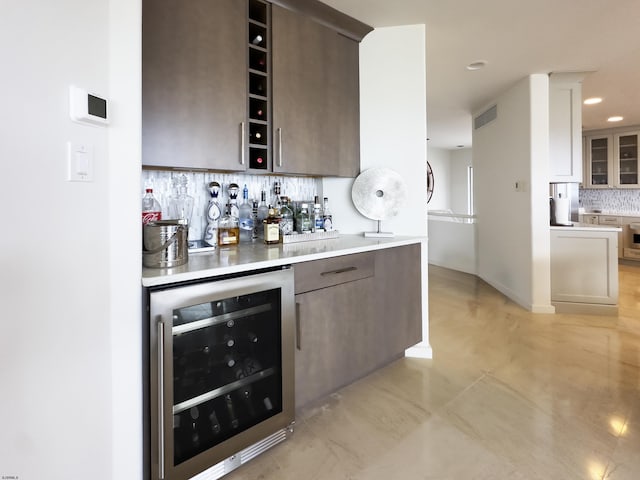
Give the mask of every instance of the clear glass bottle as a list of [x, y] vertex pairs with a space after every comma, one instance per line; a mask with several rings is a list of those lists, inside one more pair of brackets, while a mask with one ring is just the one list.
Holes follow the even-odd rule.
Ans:
[[323, 210], [323, 227], [325, 231], [331, 231], [333, 230], [333, 226], [332, 215], [329, 208], [328, 198], [324, 196], [323, 201], [324, 205]]
[[294, 231], [294, 215], [293, 211], [290, 206], [288, 197], [282, 195], [281, 200], [280, 217], [280, 233], [282, 236], [287, 235], [291, 235]]
[[220, 183], [213, 181], [208, 184], [208, 189], [210, 193], [211, 197], [207, 206], [206, 214], [207, 220], [207, 226], [206, 226], [203, 240], [207, 245], [216, 246], [218, 237], [218, 222], [221, 216], [221, 209], [218, 202], [218, 198], [220, 191]]
[[220, 219], [218, 223], [218, 246], [222, 247], [224, 246], [237, 245], [239, 242], [239, 235], [240, 235], [237, 217], [233, 216], [231, 213], [231, 209], [230, 204], [227, 204], [224, 215]]
[[262, 221], [268, 217], [269, 213], [269, 208], [266, 202], [266, 193], [263, 189], [263, 191], [261, 191], [261, 197], [260, 202], [258, 206], [258, 220], [261, 224], [263, 222]]
[[324, 224], [322, 211], [320, 203], [315, 203], [313, 211], [312, 230], [315, 232], [320, 232], [324, 231]]
[[243, 201], [239, 208], [239, 218], [240, 238], [240, 242], [244, 243], [248, 243], [252, 241], [253, 228], [252, 207], [248, 199], [248, 189], [245, 183], [243, 190]]
[[193, 211], [194, 199], [193, 197], [187, 194], [188, 184], [188, 179], [185, 174], [181, 174], [180, 176], [174, 179], [173, 184], [176, 191], [174, 195], [170, 197], [169, 201], [168, 212], [170, 219], [177, 220], [186, 225], [190, 224]]
[[308, 203], [302, 203], [300, 210], [297, 217], [296, 227], [298, 233], [307, 233], [311, 232], [311, 220], [308, 209]]
[[239, 192], [239, 186], [235, 183], [230, 183], [228, 187], [229, 204], [230, 210], [230, 214], [237, 218], [239, 217], [239, 208], [237, 203], [237, 199]]

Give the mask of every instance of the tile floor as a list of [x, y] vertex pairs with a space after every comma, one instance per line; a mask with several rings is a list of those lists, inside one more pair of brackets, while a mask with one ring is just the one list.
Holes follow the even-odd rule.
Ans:
[[227, 476], [226, 480], [297, 480], [540, 479], [631, 480], [640, 479], [640, 267], [620, 265], [620, 308], [618, 317], [574, 315], [531, 315], [474, 276], [430, 266], [430, 338], [435, 357], [431, 360], [401, 359], [299, 413], [296, 431], [290, 439]]

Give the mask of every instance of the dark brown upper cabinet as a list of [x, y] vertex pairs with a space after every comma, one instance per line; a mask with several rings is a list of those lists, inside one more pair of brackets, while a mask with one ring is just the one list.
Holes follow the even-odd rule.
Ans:
[[273, 168], [275, 172], [310, 175], [355, 177], [359, 172], [359, 43], [306, 16], [274, 5], [272, 9], [273, 41], [272, 53], [273, 71], [273, 131], [274, 137]]
[[247, 97], [247, 3], [241, 0], [191, 0], [182, 3], [174, 0], [143, 0], [142, 79], [142, 163], [146, 166], [215, 169], [241, 171], [247, 168], [245, 141]]
[[[371, 28], [315, 0], [276, 0], [270, 2], [264, 18], [255, 19], [255, 11], [263, 0], [191, 0], [185, 3], [166, 0], [143, 0], [143, 34], [142, 137], [144, 166], [236, 171], [269, 172], [305, 175], [354, 177], [359, 173], [359, 102], [358, 43]], [[254, 30], [266, 27], [264, 44], [253, 44]], [[263, 156], [268, 163], [255, 170], [257, 155]], [[264, 81], [264, 93], [252, 91], [262, 85], [251, 85], [258, 80]], [[264, 112], [264, 119], [256, 117], [258, 109]], [[267, 54], [263, 65], [262, 52]]]

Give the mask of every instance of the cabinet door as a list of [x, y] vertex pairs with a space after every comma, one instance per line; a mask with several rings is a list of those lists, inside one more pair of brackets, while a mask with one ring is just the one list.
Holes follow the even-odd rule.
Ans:
[[295, 359], [295, 389], [296, 407], [300, 407], [311, 401], [330, 393], [370, 372], [374, 367], [372, 359], [379, 345], [374, 344], [376, 321], [374, 304], [371, 300], [371, 292], [375, 291], [374, 277], [296, 295], [297, 323], [297, 335]]
[[581, 84], [563, 84], [557, 85], [552, 82], [549, 88], [549, 97], [550, 169], [550, 182], [583, 182], [582, 166], [581, 109]]
[[638, 140], [640, 136], [640, 132], [629, 132], [631, 133], [616, 134], [614, 137], [615, 151], [615, 165], [614, 169], [616, 185], [622, 188], [637, 188], [640, 186], [639, 181], [639, 169], [640, 167], [638, 151]]
[[169, 0], [143, 0], [142, 93], [142, 164], [148, 166], [185, 167], [231, 170], [245, 170], [242, 132], [246, 118], [247, 86], [247, 27], [246, 2], [235, 0], [192, 0], [188, 2], [176, 2]]
[[378, 325], [374, 332], [376, 349], [376, 364], [381, 365], [387, 363], [410, 346], [417, 344], [422, 340], [422, 290], [428, 287], [421, 285], [421, 245], [414, 245], [378, 250], [376, 254], [375, 268], [376, 274], [376, 290], [375, 297], [378, 303], [376, 310]]
[[354, 177], [359, 173], [359, 108], [358, 43], [339, 34], [333, 30], [295, 12], [273, 5], [272, 10], [273, 117], [274, 135], [274, 171], [285, 173]]
[[613, 151], [612, 136], [608, 135], [603, 135], [599, 136], [591, 136], [586, 138], [587, 152], [587, 162], [586, 167], [587, 177], [585, 180], [585, 185], [592, 188], [607, 188], [612, 185], [613, 177], [613, 170], [612, 165]]

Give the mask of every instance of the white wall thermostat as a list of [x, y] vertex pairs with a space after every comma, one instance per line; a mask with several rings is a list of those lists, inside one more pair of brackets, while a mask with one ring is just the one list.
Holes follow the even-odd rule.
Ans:
[[109, 121], [107, 113], [108, 104], [107, 100], [71, 84], [70, 89], [70, 116], [73, 121], [94, 125], [103, 126], [108, 125]]

